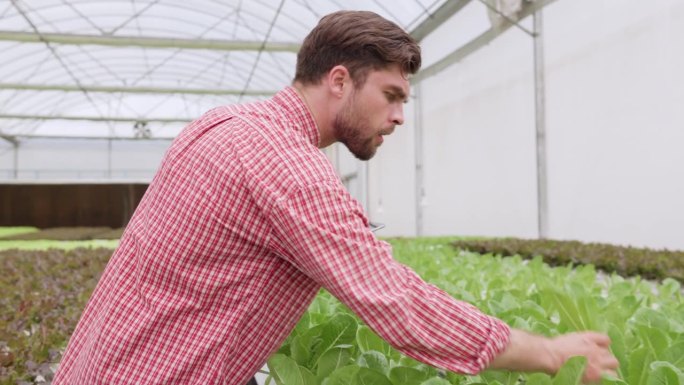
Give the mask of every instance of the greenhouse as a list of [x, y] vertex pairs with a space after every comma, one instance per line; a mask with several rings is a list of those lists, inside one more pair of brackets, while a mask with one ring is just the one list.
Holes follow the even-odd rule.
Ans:
[[684, 2], [676, 0], [633, 1], [597, 0], [198, 0], [0, 0], [0, 384], [190, 384], [353, 385], [544, 384], [684, 384], [684, 86]]

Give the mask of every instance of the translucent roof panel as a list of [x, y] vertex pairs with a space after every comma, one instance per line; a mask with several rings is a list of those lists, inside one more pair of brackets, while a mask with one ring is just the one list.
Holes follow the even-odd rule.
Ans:
[[0, 71], [0, 135], [91, 136], [132, 136], [135, 122], [148, 122], [154, 136], [173, 136], [188, 121], [214, 106], [267, 97], [291, 82], [299, 44], [322, 16], [341, 9], [357, 9], [374, 11], [395, 22], [408, 31], [412, 31], [444, 5], [447, 0], [272, 0], [199, 0], [190, 2], [186, 0], [48, 0], [34, 2], [18, 1], [0, 1], [0, 50], [3, 54]]

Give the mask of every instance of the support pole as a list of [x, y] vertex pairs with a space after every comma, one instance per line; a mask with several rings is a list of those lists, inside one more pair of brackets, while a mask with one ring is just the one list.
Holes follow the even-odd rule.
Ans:
[[110, 179], [112, 178], [112, 140], [108, 138], [107, 142], [108, 148], [107, 154], [108, 152], [108, 163], [107, 174], [107, 178]]
[[545, 78], [543, 34], [543, 27], [542, 10], [540, 9], [533, 14], [534, 28], [534, 62], [535, 84], [535, 115], [536, 137], [537, 191], [538, 231], [538, 238], [543, 239], [548, 237], [548, 210], [547, 177], [546, 138], [545, 89]]
[[18, 150], [19, 142], [17, 138], [13, 136], [8, 135], [0, 134], [0, 139], [6, 141], [12, 145], [13, 149], [13, 164], [14, 162], [13, 169], [13, 175], [14, 179], [18, 179]]
[[422, 83], [418, 83], [414, 85], [415, 100], [415, 104], [414, 108], [415, 112], [415, 129], [414, 133], [415, 145], [415, 201], [416, 223], [416, 236], [422, 236], [424, 231], [423, 227], [424, 205], [425, 198], [424, 177], [423, 141], [424, 137], [423, 133], [422, 104], [422, 98], [421, 91]]
[[14, 148], [14, 167], [13, 176], [15, 180], [18, 179], [18, 147], [19, 149], [18, 141], [16, 141], [12, 143]]

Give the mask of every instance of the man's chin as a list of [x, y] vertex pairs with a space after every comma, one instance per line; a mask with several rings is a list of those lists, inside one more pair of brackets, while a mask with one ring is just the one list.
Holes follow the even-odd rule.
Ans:
[[367, 161], [374, 157], [377, 151], [377, 147], [375, 148], [364, 151], [351, 151], [354, 156], [358, 159], [363, 161]]
[[360, 160], [365, 161], [369, 160], [376, 154], [379, 144], [375, 145], [372, 140], [367, 141], [361, 143], [364, 145], [353, 145], [356, 144], [361, 144], [359, 143], [352, 143], [351, 147], [350, 144], [346, 142], [342, 142], [352, 154], [356, 158]]

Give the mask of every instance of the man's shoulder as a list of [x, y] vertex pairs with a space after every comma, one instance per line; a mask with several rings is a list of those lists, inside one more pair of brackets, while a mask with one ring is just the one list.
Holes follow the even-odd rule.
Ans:
[[208, 122], [217, 121], [226, 121], [226, 124], [232, 126], [249, 126], [260, 130], [251, 133], [258, 134], [270, 131], [277, 133], [286, 134], [292, 126], [293, 122], [275, 106], [267, 101], [261, 101], [245, 104], [225, 105], [214, 108], [204, 113], [200, 119]]
[[288, 114], [269, 101], [263, 101], [249, 104], [219, 106], [206, 112], [200, 119], [208, 126], [216, 125], [218, 129], [211, 129], [212, 145], [227, 149], [237, 157], [244, 168], [258, 181], [266, 181], [274, 187], [278, 186], [287, 190], [325, 180], [333, 181], [338, 179], [333, 167], [324, 153], [313, 144], [310, 137], [306, 135], [302, 127], [297, 127], [297, 121], [289, 118]]
[[201, 121], [208, 122], [226, 120], [236, 117], [240, 117], [251, 120], [255, 122], [259, 122], [263, 120], [267, 120], [269, 112], [261, 105], [264, 103], [248, 103], [246, 104], [227, 104], [214, 107], [208, 110], [201, 115], [198, 120]]

